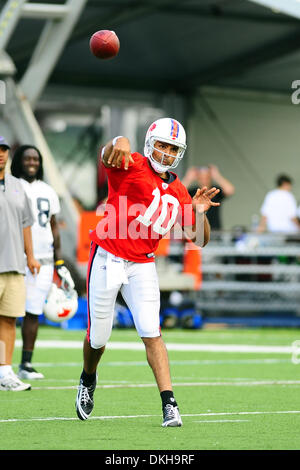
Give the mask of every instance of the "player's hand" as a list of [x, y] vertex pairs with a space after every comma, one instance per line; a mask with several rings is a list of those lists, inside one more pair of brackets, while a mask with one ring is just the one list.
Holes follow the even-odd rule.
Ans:
[[130, 144], [127, 138], [119, 138], [116, 143], [112, 148], [112, 151], [107, 160], [108, 165], [112, 167], [121, 168], [123, 162], [124, 160], [124, 169], [127, 170], [130, 164], [135, 164], [131, 154]]
[[40, 264], [35, 258], [31, 257], [27, 258], [27, 264], [30, 271], [33, 275], [38, 274], [40, 270], [41, 265]]
[[75, 285], [69, 270], [67, 268], [64, 264], [64, 260], [60, 260], [55, 263], [55, 268], [58, 275], [61, 281], [61, 286], [63, 289], [70, 290], [74, 289]]
[[203, 213], [210, 209], [210, 207], [215, 206], [220, 206], [220, 203], [214, 202], [211, 200], [221, 191], [215, 187], [210, 188], [209, 190], [206, 186], [202, 188], [203, 189], [198, 188], [196, 193], [192, 200], [192, 205], [194, 210], [198, 213]]

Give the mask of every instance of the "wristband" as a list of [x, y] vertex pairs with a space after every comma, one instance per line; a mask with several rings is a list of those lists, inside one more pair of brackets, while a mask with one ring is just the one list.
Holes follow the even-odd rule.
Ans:
[[61, 260], [57, 260], [55, 263], [55, 266], [60, 266], [64, 264], [64, 260], [60, 259]]
[[124, 137], [120, 135], [120, 136], [115, 137], [112, 141], [112, 145], [115, 146], [116, 143], [119, 138]]

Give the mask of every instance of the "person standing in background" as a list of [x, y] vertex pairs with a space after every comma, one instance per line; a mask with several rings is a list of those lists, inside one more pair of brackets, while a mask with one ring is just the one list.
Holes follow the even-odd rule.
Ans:
[[261, 233], [265, 231], [283, 233], [297, 233], [300, 229], [300, 224], [297, 217], [297, 203], [295, 198], [291, 191], [293, 182], [290, 176], [282, 174], [276, 178], [276, 188], [268, 192], [265, 197], [261, 209], [261, 216], [259, 224], [256, 232]]
[[16, 329], [16, 318], [25, 316], [25, 300], [26, 296], [24, 274], [25, 276], [25, 261], [24, 250], [27, 257], [27, 265], [32, 275], [38, 275], [40, 268], [40, 263], [34, 258], [33, 251], [31, 230], [34, 220], [29, 200], [19, 180], [10, 174], [5, 172], [6, 165], [8, 160], [10, 147], [4, 137], [0, 137], [0, 259], [0, 391], [17, 391], [30, 390], [31, 384], [23, 383], [14, 372], [12, 368], [12, 359], [15, 345]]
[[[215, 196], [214, 200], [219, 203], [228, 197], [232, 196], [235, 192], [235, 188], [233, 184], [221, 174], [217, 166], [212, 164], [208, 166], [198, 167], [192, 167], [188, 169], [182, 180], [182, 182], [187, 188], [192, 198], [195, 194], [198, 187], [204, 187], [210, 188], [214, 185], [220, 192]], [[207, 217], [210, 224], [211, 230], [222, 230], [223, 227], [220, 208], [214, 205], [207, 213]]]
[[33, 145], [21, 145], [15, 152], [12, 160], [11, 171], [13, 176], [19, 179], [30, 201], [35, 220], [32, 228], [33, 248], [34, 254], [41, 264], [40, 272], [37, 276], [33, 276], [29, 269], [26, 269], [26, 314], [22, 323], [22, 337], [23, 343], [21, 361], [18, 374], [19, 378], [31, 380], [44, 378], [43, 374], [35, 370], [32, 365], [32, 358], [39, 325], [39, 317], [43, 312], [44, 305], [52, 284], [55, 263], [57, 274], [66, 281], [68, 285], [74, 286], [70, 273], [64, 265], [61, 254], [61, 246], [59, 230], [56, 216], [60, 211], [59, 199], [53, 188], [43, 181], [43, 162], [41, 152]]

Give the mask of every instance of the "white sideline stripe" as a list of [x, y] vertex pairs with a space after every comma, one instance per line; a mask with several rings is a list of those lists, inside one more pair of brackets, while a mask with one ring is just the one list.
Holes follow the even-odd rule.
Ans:
[[[250, 386], [273, 385], [300, 385], [300, 380], [290, 380], [282, 381], [270, 380], [268, 381], [256, 381], [224, 382], [195, 382], [177, 383], [173, 383], [174, 386], [181, 387], [204, 386]], [[144, 388], [157, 387], [156, 383], [132, 384], [111, 384], [97, 385], [96, 389], [126, 388]], [[78, 385], [74, 386], [54, 386], [32, 387], [32, 390], [66, 390], [77, 389]]]
[[[293, 350], [292, 346], [270, 346], [234, 344], [226, 344], [222, 345], [218, 344], [194, 344], [172, 343], [166, 343], [167, 349], [170, 351], [198, 351], [221, 352], [257, 353], [284, 353], [291, 354]], [[51, 340], [36, 340], [36, 348], [74, 349], [82, 349], [83, 345], [83, 341], [73, 341]], [[107, 345], [107, 349], [122, 350], [140, 350], [144, 351], [145, 348], [143, 342], [109, 342]], [[17, 347], [22, 347], [22, 340], [16, 340], [15, 345]]]
[[[231, 412], [209, 413], [183, 414], [180, 415], [183, 417], [220, 416], [231, 416], [235, 415], [239, 416], [254, 415], [282, 414], [299, 414], [300, 410], [293, 410], [289, 411], [256, 411], [250, 412], [246, 411], [242, 412]], [[77, 417], [38, 417], [34, 418], [8, 419], [0, 419], [0, 423], [20, 422], [37, 421], [80, 421]], [[88, 419], [91, 420], [95, 420], [118, 419], [128, 419], [147, 418], [156, 417], [162, 415], [154, 414], [148, 415], [130, 415], [108, 416], [93, 416]]]

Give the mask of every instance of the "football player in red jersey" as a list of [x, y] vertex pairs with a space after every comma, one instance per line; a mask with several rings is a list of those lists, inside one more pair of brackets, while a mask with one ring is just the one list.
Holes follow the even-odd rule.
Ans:
[[200, 246], [205, 246], [209, 240], [210, 228], [205, 214], [210, 207], [220, 205], [211, 200], [220, 191], [215, 188], [198, 188], [193, 200], [177, 175], [169, 170], [177, 167], [184, 154], [186, 147], [186, 137], [184, 127], [175, 119], [165, 118], [156, 121], [149, 127], [145, 140], [144, 156], [138, 153], [131, 153], [130, 142], [126, 137], [118, 136], [106, 144], [102, 151], [102, 160], [107, 170], [109, 191], [104, 217], [90, 236], [92, 240], [87, 279], [88, 313], [88, 324], [87, 335], [84, 342], [84, 363], [76, 400], [76, 409], [78, 417], [83, 420], [88, 418], [94, 406], [93, 396], [97, 380], [97, 367], [111, 333], [113, 322], [115, 302], [119, 290], [132, 314], [137, 332], [144, 342], [148, 362], [153, 371], [162, 401], [163, 417], [162, 426], [181, 426], [182, 422], [177, 404], [173, 392], [167, 351], [161, 335], [159, 321], [160, 299], [159, 285], [154, 260], [154, 254], [160, 239], [167, 234], [176, 223], [181, 224], [186, 236]]

